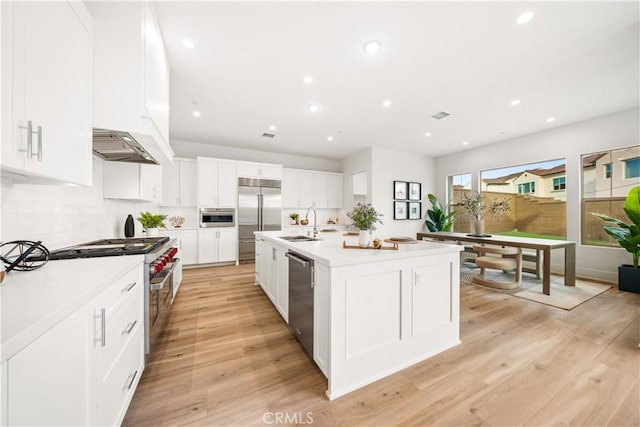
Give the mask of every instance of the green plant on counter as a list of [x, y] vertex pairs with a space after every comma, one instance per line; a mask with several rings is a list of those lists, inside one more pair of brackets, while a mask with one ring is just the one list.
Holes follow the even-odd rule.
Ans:
[[347, 213], [347, 216], [352, 220], [354, 225], [360, 230], [376, 230], [375, 224], [378, 223], [382, 225], [383, 223], [380, 219], [383, 215], [375, 210], [370, 204], [357, 203], [351, 212]]
[[443, 209], [435, 195], [429, 193], [427, 197], [432, 206], [432, 209], [427, 210], [425, 224], [429, 231], [434, 232], [441, 231], [450, 232], [453, 224], [454, 215], [456, 214], [456, 211], [452, 211], [448, 214], [446, 214], [446, 208]]
[[161, 214], [153, 214], [149, 212], [141, 212], [139, 217], [136, 219], [143, 225], [144, 229], [155, 228], [160, 228], [158, 227], [166, 228], [164, 221], [167, 217], [167, 215]]
[[640, 186], [633, 187], [626, 197], [623, 209], [625, 213], [631, 222], [631, 224], [627, 224], [621, 220], [597, 213], [591, 213], [603, 221], [616, 225], [604, 225], [603, 229], [627, 251], [631, 253], [633, 257], [633, 268], [639, 268], [640, 248]]
[[294, 221], [298, 219], [299, 218], [299, 214], [297, 213], [290, 213], [289, 215], [290, 219]]

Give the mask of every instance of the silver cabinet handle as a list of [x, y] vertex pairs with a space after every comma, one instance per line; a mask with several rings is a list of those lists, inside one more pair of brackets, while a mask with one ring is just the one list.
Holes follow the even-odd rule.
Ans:
[[17, 126], [21, 129], [26, 129], [27, 133], [27, 148], [22, 148], [17, 151], [22, 152], [27, 152], [27, 157], [31, 158], [33, 155], [33, 125], [31, 120], [28, 120], [26, 126], [21, 126], [23, 125]]
[[127, 292], [131, 291], [132, 288], [136, 286], [137, 282], [134, 282], [124, 287], [121, 292]]
[[102, 307], [101, 312], [101, 346], [104, 347], [106, 346], [106, 309]]
[[133, 321], [134, 322], [129, 323], [128, 328], [125, 329], [122, 333], [122, 335], [126, 335], [130, 334], [135, 327], [137, 323], [137, 320]]
[[130, 374], [128, 379], [127, 380], [124, 389], [123, 387], [123, 391], [126, 390], [130, 390], [133, 384], [138, 373], [138, 370], [137, 370], [132, 374]]
[[36, 131], [37, 137], [37, 142], [38, 146], [37, 157], [38, 162], [42, 162], [43, 158], [42, 147], [42, 126], [38, 126]]

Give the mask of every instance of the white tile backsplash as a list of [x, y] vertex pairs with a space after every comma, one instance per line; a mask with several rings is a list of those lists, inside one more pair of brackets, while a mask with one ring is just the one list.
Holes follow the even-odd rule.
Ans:
[[[93, 187], [87, 187], [58, 184], [34, 184], [2, 177], [1, 192], [1, 232], [0, 237], [3, 242], [14, 240], [41, 240], [45, 246], [51, 250], [93, 240], [104, 238], [124, 237], [124, 223], [128, 214], [132, 214], [135, 219], [141, 211], [157, 212], [157, 205], [152, 203], [138, 203], [124, 200], [102, 199], [102, 168], [104, 161], [94, 156], [93, 163]], [[136, 237], [143, 237], [142, 227], [135, 221]]]

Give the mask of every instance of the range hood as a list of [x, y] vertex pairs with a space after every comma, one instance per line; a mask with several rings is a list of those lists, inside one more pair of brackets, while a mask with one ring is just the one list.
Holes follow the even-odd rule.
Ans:
[[93, 128], [93, 150], [94, 154], [107, 161], [115, 161], [136, 163], [159, 164], [153, 156], [147, 152], [131, 133], [105, 129]]

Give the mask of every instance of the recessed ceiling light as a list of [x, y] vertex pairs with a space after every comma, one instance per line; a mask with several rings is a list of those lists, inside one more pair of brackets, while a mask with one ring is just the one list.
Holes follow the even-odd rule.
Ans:
[[198, 117], [202, 116], [201, 115], [201, 112], [199, 111], [193, 111], [193, 116]]
[[522, 102], [518, 99], [513, 99], [510, 104], [513, 106], [519, 105]]
[[310, 76], [305, 76], [303, 80], [305, 84], [311, 84], [313, 82], [313, 78]]
[[390, 106], [391, 105], [391, 101], [389, 100], [384, 100], [382, 104], [385, 108]]
[[423, 135], [426, 137], [430, 137], [431, 135], [431, 133], [429, 132], [427, 132]]
[[311, 104], [307, 106], [308, 110], [313, 113], [318, 112], [320, 108], [318, 105], [314, 104]]
[[185, 38], [182, 41], [183, 46], [190, 49], [193, 49], [195, 45], [193, 41]]
[[332, 136], [328, 136], [327, 139], [329, 141], [333, 141], [334, 138]]
[[379, 51], [381, 47], [381, 43], [377, 41], [369, 41], [364, 44], [363, 49], [367, 54], [373, 54]]
[[275, 131], [276, 130], [276, 126], [274, 125], [270, 125], [269, 128], [271, 131]]
[[517, 18], [516, 23], [521, 24], [527, 23], [528, 22], [533, 18], [534, 14], [533, 12], [529, 11], [523, 13]]
[[465, 146], [469, 144], [469, 142], [468, 141], [464, 141], [463, 143], [462, 141], [462, 145]]
[[555, 121], [555, 117], [550, 117], [546, 119], [547, 120], [545, 121], [550, 123]]

